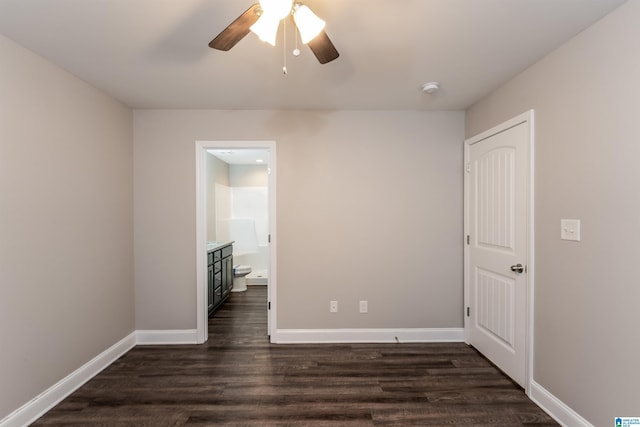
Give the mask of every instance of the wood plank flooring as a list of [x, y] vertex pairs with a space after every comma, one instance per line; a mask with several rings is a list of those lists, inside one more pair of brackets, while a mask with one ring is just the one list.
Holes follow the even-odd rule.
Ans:
[[266, 287], [250, 286], [246, 293], [233, 293], [230, 299], [209, 321], [209, 342], [201, 346], [137, 346], [38, 420], [36, 426], [67, 425], [100, 426], [271, 426], [293, 427], [308, 426], [435, 426], [442, 425], [495, 426], [548, 426], [559, 425], [527, 398], [523, 391], [474, 349], [461, 343], [431, 344], [283, 345], [271, 345], [266, 336]]

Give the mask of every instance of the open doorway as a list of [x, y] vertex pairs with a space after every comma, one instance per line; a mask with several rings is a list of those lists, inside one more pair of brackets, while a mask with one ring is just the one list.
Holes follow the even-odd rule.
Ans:
[[270, 336], [275, 324], [275, 279], [275, 141], [197, 141], [196, 146], [196, 178], [197, 208], [196, 219], [197, 263], [197, 331], [198, 343], [204, 343], [208, 337], [208, 299], [207, 246], [233, 241], [233, 264], [239, 271], [252, 270], [245, 276], [238, 276], [230, 296], [232, 299], [233, 291], [242, 292], [246, 286], [267, 286], [267, 332]]

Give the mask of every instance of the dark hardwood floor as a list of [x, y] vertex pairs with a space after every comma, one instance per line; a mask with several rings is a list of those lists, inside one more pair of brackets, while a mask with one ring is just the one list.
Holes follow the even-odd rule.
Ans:
[[475, 350], [461, 343], [431, 344], [271, 345], [266, 336], [266, 287], [251, 286], [247, 292], [233, 294], [230, 299], [209, 321], [209, 342], [201, 346], [137, 346], [38, 420], [34, 425], [175, 426], [431, 426], [437, 425], [548, 426], [558, 424], [527, 398], [523, 391]]

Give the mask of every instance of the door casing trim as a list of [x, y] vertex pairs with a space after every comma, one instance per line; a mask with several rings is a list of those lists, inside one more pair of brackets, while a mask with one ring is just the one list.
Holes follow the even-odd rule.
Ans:
[[206, 214], [206, 149], [265, 149], [270, 151], [268, 183], [269, 187], [268, 196], [270, 246], [268, 297], [268, 335], [277, 328], [276, 320], [277, 306], [276, 298], [277, 272], [276, 250], [277, 246], [276, 215], [276, 141], [244, 141], [223, 140], [219, 141], [195, 141], [196, 184], [196, 306], [196, 342], [200, 344], [206, 342], [208, 337], [208, 315], [205, 304], [207, 299], [206, 272], [206, 231], [207, 227]]

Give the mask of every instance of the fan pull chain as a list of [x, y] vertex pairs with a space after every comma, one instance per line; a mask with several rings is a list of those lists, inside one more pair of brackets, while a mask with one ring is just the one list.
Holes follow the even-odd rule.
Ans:
[[286, 62], [287, 64], [287, 59], [286, 50], [287, 52], [286, 43], [286, 29], [287, 25], [286, 20], [283, 20], [283, 69], [283, 73], [286, 77], [287, 73], [287, 69]]
[[296, 34], [295, 37], [295, 47], [292, 53], [295, 57], [298, 57], [300, 54], [300, 50], [298, 49], [298, 45], [299, 31], [297, 25], [295, 25]]

